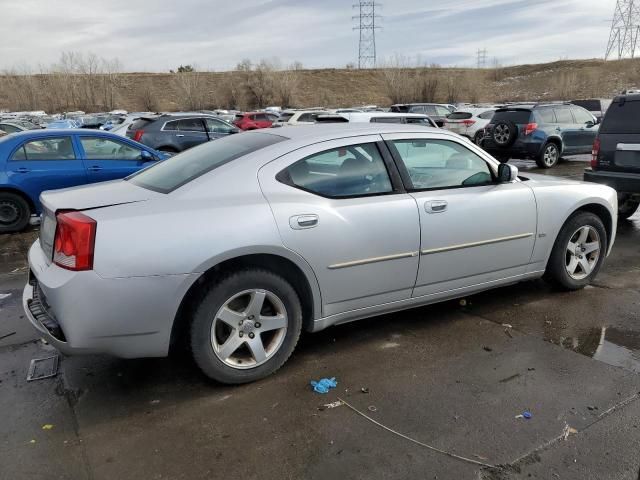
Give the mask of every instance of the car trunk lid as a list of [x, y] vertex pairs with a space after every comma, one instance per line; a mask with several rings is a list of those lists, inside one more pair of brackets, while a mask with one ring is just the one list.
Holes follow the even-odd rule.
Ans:
[[88, 185], [52, 191], [46, 191], [41, 194], [40, 199], [42, 206], [42, 217], [39, 241], [49, 263], [53, 256], [53, 245], [57, 226], [56, 213], [62, 210], [68, 210], [83, 211], [112, 206], [143, 201], [164, 195], [159, 193], [139, 187], [125, 180], [117, 180], [98, 184]]
[[607, 111], [599, 132], [599, 147], [593, 168], [613, 171], [640, 172], [640, 125], [637, 121], [640, 111], [640, 98], [630, 98], [622, 97], [616, 98]]

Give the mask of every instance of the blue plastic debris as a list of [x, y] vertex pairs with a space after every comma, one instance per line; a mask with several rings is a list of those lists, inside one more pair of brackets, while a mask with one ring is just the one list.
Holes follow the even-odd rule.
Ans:
[[532, 413], [528, 411], [526, 411], [523, 413], [523, 417], [526, 419], [531, 419], [532, 417]]
[[324, 394], [328, 393], [329, 389], [337, 387], [337, 381], [335, 377], [330, 378], [323, 378], [318, 381], [311, 381], [310, 383], [314, 391], [321, 394]]

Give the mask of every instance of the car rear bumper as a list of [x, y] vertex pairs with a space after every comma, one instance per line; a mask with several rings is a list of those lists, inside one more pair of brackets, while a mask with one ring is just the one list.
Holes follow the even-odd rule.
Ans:
[[620, 193], [640, 193], [640, 174], [636, 174], [623, 172], [597, 171], [590, 169], [585, 169], [584, 177], [584, 181], [595, 183], [603, 184], [613, 188]]
[[23, 291], [23, 305], [26, 317], [44, 338], [61, 352], [67, 354], [102, 353], [124, 358], [153, 357], [164, 356], [168, 354], [172, 326], [179, 305], [192, 275], [176, 275], [120, 278], [104, 278], [92, 271], [74, 272], [63, 269], [47, 261], [37, 240], [29, 251], [30, 279]]

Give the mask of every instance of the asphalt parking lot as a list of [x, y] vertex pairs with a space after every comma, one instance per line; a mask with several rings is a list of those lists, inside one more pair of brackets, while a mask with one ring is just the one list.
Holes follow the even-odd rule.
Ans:
[[[266, 479], [276, 478], [495, 479], [640, 479], [640, 213], [630, 221], [621, 222], [613, 251], [594, 285], [576, 293], [555, 293], [542, 281], [527, 282], [455, 301], [348, 324], [305, 336], [290, 360], [277, 374], [257, 383], [236, 387], [221, 386], [206, 380], [185, 357], [128, 361], [96, 356], [62, 358], [57, 377], [26, 382], [30, 359], [51, 356], [53, 349], [39, 341], [21, 312], [21, 293], [26, 277], [25, 252], [38, 233], [34, 231], [0, 237], [0, 479], [200, 479], [223, 478]], [[544, 173], [581, 179], [587, 156], [565, 160], [557, 167]], [[335, 376], [340, 384], [326, 396], [313, 393], [307, 384], [312, 379]], [[533, 162], [513, 161], [522, 172], [539, 171]], [[368, 418], [345, 405], [324, 407], [340, 397]], [[382, 428], [380, 424], [424, 444], [418, 444]], [[532, 419], [515, 418], [527, 411]]]

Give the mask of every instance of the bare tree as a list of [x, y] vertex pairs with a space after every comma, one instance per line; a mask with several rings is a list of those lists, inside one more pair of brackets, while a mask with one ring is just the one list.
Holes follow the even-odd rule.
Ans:
[[179, 104], [186, 110], [198, 110], [204, 108], [205, 99], [206, 95], [204, 78], [202, 72], [197, 71], [197, 69], [194, 65], [194, 72], [177, 73], [172, 77], [174, 85], [180, 98]]
[[436, 102], [438, 89], [440, 83], [438, 76], [428, 71], [423, 71], [417, 75], [414, 81], [415, 89], [414, 100], [421, 102], [431, 103]]

